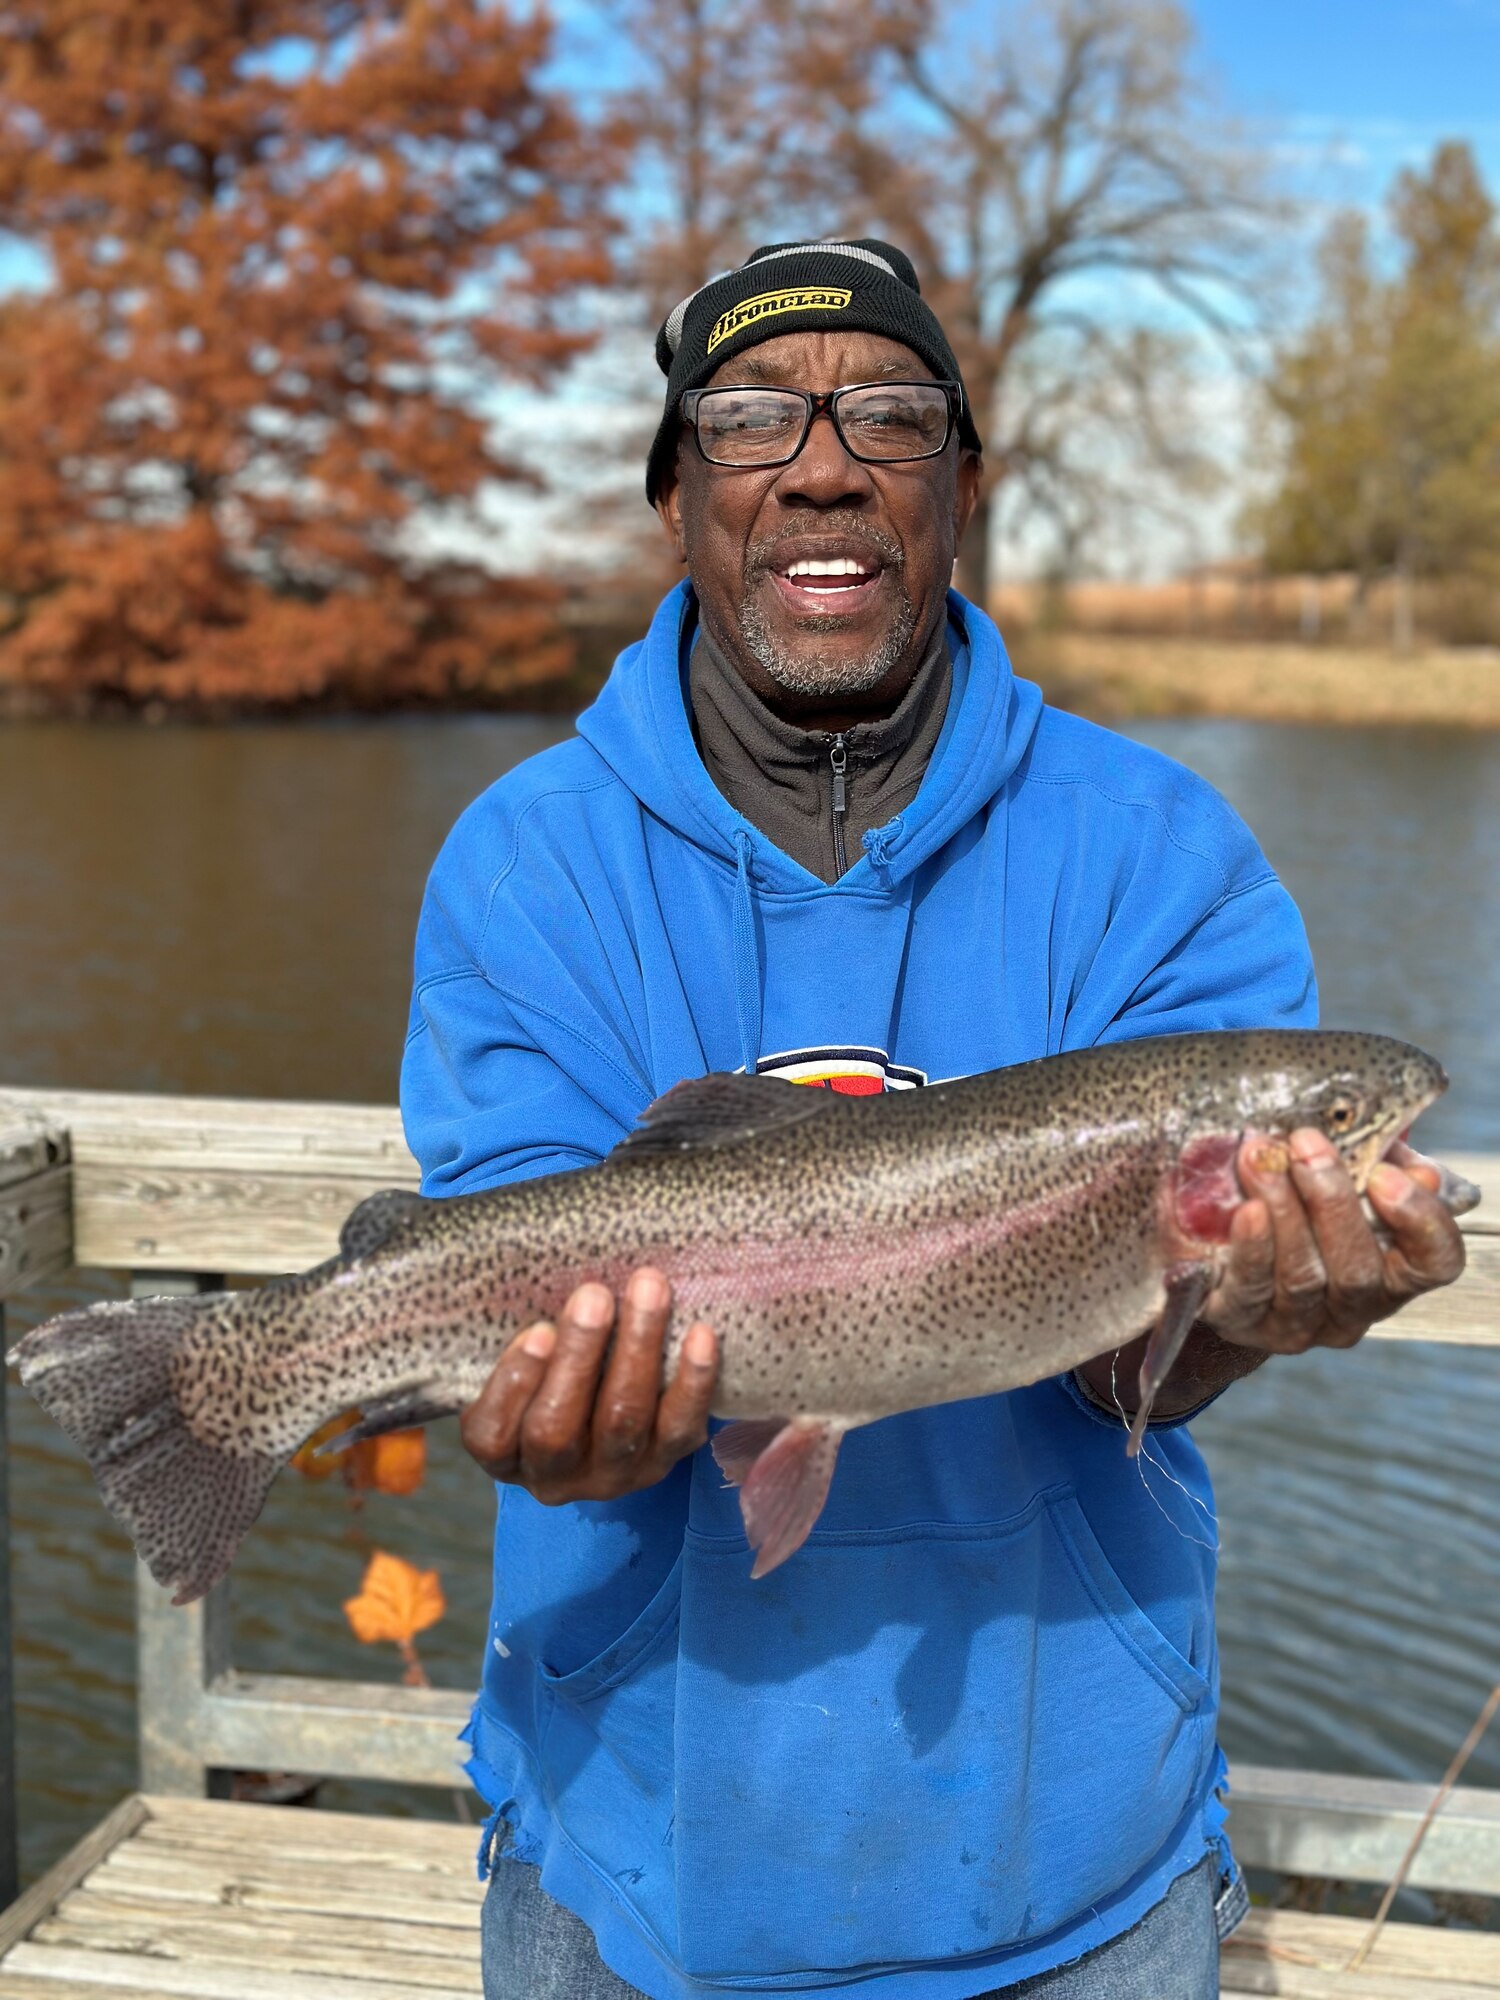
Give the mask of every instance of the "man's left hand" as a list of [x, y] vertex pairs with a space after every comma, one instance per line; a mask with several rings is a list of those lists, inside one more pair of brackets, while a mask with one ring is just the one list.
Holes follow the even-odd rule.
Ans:
[[1247, 1199], [1234, 1214], [1226, 1274], [1205, 1305], [1199, 1319], [1227, 1342], [1269, 1353], [1301, 1353], [1315, 1346], [1348, 1347], [1414, 1297], [1458, 1279], [1465, 1265], [1465, 1246], [1453, 1216], [1439, 1197], [1440, 1170], [1403, 1145], [1397, 1146], [1369, 1177], [1368, 1199], [1391, 1239], [1383, 1245], [1370, 1223], [1341, 1157], [1322, 1132], [1304, 1128], [1283, 1142], [1252, 1137], [1240, 1149], [1236, 1168]]

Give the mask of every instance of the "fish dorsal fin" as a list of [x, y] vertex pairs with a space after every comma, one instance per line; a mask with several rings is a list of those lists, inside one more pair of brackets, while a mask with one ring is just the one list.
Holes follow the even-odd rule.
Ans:
[[339, 1255], [343, 1260], [352, 1262], [385, 1247], [402, 1228], [426, 1212], [429, 1206], [427, 1199], [409, 1190], [387, 1189], [366, 1198], [350, 1213], [341, 1230]]
[[828, 1092], [770, 1077], [755, 1077], [740, 1073], [716, 1073], [678, 1083], [647, 1107], [638, 1128], [617, 1145], [608, 1158], [614, 1161], [673, 1155], [734, 1144], [771, 1131], [793, 1127], [826, 1110], [833, 1099]]

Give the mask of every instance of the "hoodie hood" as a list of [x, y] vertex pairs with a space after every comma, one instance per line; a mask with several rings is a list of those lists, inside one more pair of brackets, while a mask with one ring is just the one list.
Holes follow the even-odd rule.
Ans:
[[[600, 695], [578, 720], [578, 732], [649, 811], [693, 844], [753, 877], [760, 894], [807, 893], [814, 877], [780, 850], [723, 798], [701, 760], [690, 726], [685, 665], [696, 626], [697, 600], [686, 580], [671, 591], [658, 608], [644, 639], [621, 652]], [[918, 795], [900, 816], [866, 837], [864, 855], [827, 892], [901, 884], [980, 812], [1011, 776], [1030, 744], [1042, 711], [1041, 690], [1015, 677], [997, 627], [983, 612], [953, 591], [946, 598], [953, 681], [945, 723]]]

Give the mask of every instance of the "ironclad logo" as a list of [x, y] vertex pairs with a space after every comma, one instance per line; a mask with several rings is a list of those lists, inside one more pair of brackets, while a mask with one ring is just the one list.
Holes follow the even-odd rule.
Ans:
[[850, 289], [824, 286], [808, 286], [787, 289], [761, 294], [743, 301], [722, 313], [714, 325], [707, 340], [706, 353], [712, 353], [719, 344], [743, 327], [768, 317], [809, 310], [836, 311], [847, 307], [853, 297]]
[[756, 1074], [855, 1096], [872, 1095], [922, 1086], [929, 1080], [923, 1070], [891, 1063], [883, 1050], [861, 1046], [839, 1046], [788, 1051], [758, 1058]]

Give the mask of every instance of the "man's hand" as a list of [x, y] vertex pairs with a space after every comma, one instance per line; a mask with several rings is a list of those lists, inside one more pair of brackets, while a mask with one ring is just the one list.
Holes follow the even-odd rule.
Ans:
[[673, 1380], [661, 1388], [662, 1352], [670, 1306], [670, 1284], [660, 1272], [644, 1266], [633, 1273], [620, 1306], [602, 1283], [585, 1283], [572, 1295], [555, 1325], [543, 1320], [512, 1340], [477, 1399], [460, 1413], [460, 1430], [465, 1447], [492, 1479], [522, 1485], [544, 1504], [616, 1498], [653, 1484], [706, 1440], [709, 1407], [718, 1371], [718, 1345], [712, 1329], [700, 1321], [689, 1327]]
[[1226, 1274], [1203, 1308], [1200, 1320], [1227, 1342], [1269, 1353], [1301, 1353], [1315, 1346], [1348, 1347], [1417, 1295], [1455, 1281], [1465, 1266], [1465, 1246], [1453, 1216], [1438, 1196], [1439, 1169], [1402, 1145], [1369, 1176], [1368, 1198], [1391, 1240], [1383, 1244], [1370, 1225], [1346, 1168], [1329, 1140], [1314, 1129], [1295, 1131], [1288, 1143], [1251, 1137], [1240, 1150], [1236, 1170], [1248, 1199], [1234, 1215]]
[[[1234, 1214], [1227, 1270], [1206, 1304], [1153, 1408], [1158, 1419], [1188, 1414], [1275, 1353], [1301, 1353], [1316, 1345], [1349, 1346], [1415, 1296], [1455, 1280], [1464, 1269], [1465, 1248], [1452, 1214], [1439, 1197], [1441, 1170], [1401, 1144], [1369, 1179], [1369, 1199], [1391, 1240], [1377, 1238], [1336, 1150], [1322, 1134], [1310, 1129], [1295, 1133], [1288, 1143], [1252, 1137], [1240, 1150], [1236, 1167], [1247, 1200]], [[1130, 1419], [1137, 1406], [1136, 1382], [1147, 1335], [1119, 1350], [1097, 1357], [1075, 1371], [1093, 1401]]]

